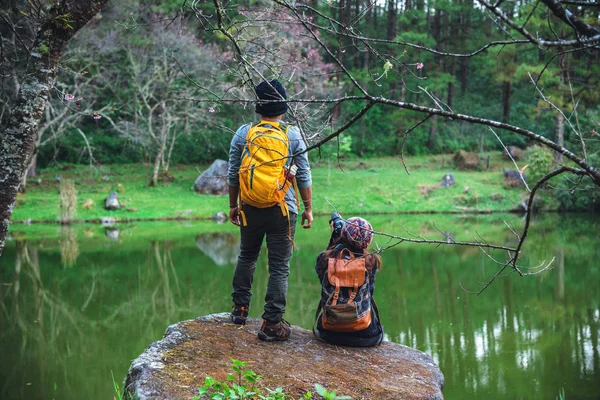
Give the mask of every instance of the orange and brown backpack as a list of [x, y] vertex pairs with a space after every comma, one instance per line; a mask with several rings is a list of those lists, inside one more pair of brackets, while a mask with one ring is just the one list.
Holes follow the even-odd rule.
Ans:
[[369, 274], [366, 268], [365, 257], [356, 257], [349, 249], [343, 248], [337, 257], [328, 259], [328, 267], [322, 278], [322, 286], [321, 299], [316, 315], [316, 319], [321, 318], [322, 327], [326, 330], [336, 332], [354, 332], [363, 330], [368, 328], [372, 321], [372, 307], [379, 322], [377, 308], [372, 298], [369, 286]]

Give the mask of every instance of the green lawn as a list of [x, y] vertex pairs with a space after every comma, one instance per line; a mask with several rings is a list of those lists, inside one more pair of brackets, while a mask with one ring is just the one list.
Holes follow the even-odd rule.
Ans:
[[[458, 171], [452, 166], [451, 155], [406, 158], [409, 175], [399, 158], [355, 159], [328, 162], [323, 160], [312, 161], [313, 183], [313, 208], [315, 214], [330, 214], [333, 210], [332, 205], [344, 214], [401, 213], [434, 212], [482, 212], [507, 211], [515, 208], [527, 194], [525, 188], [510, 188], [502, 182], [503, 168], [515, 168], [510, 161], [505, 161], [499, 153], [492, 155], [489, 171]], [[59, 184], [57, 178], [74, 180], [77, 190], [77, 220], [96, 220], [107, 216], [123, 220], [183, 218], [209, 218], [218, 211], [228, 211], [228, 201], [226, 196], [195, 195], [192, 187], [197, 176], [208, 166], [176, 165], [170, 171], [175, 179], [171, 182], [162, 182], [156, 187], [148, 187], [150, 167], [139, 164], [111, 165], [94, 168], [82, 165], [51, 168], [40, 171], [39, 176], [30, 179], [27, 192], [18, 197], [12, 219], [13, 223], [27, 220], [53, 222], [57, 220], [59, 209]], [[111, 191], [118, 191], [122, 209], [115, 211], [106, 211], [103, 207], [105, 198]], [[440, 187], [439, 183], [446, 172], [455, 175], [456, 184], [449, 188]], [[545, 204], [545, 209], [556, 209], [556, 203], [549, 197]], [[88, 198], [95, 204], [89, 209], [82, 208]]]

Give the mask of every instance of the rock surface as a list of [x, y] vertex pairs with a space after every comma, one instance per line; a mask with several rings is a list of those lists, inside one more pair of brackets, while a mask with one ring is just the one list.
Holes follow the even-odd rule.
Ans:
[[216, 159], [211, 166], [200, 175], [196, 180], [194, 184], [194, 190], [196, 193], [203, 194], [220, 195], [228, 193], [227, 174], [228, 176], [228, 163], [227, 161]]
[[192, 399], [208, 374], [218, 381], [224, 381], [230, 372], [231, 358], [249, 363], [247, 367], [263, 377], [262, 386], [272, 388], [280, 387], [293, 398], [299, 398], [307, 391], [314, 391], [314, 384], [319, 383], [327, 388], [357, 399], [385, 400], [390, 399], [442, 399], [443, 375], [429, 356], [418, 350], [398, 344], [386, 342], [377, 347], [362, 349], [337, 347], [316, 340], [310, 331], [294, 326], [289, 342], [264, 343], [258, 339], [256, 333], [260, 327], [260, 320], [249, 319], [248, 324], [242, 327], [229, 323], [228, 313], [221, 313], [181, 322], [168, 328], [163, 339], [154, 343], [131, 364], [126, 380], [126, 390], [130, 393], [136, 393], [139, 400], [158, 399]]

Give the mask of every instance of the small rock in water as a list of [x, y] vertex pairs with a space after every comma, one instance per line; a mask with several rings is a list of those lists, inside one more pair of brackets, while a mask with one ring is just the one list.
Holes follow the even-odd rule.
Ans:
[[221, 224], [228, 220], [228, 217], [226, 213], [221, 211], [216, 213], [212, 216], [212, 218], [213, 220]]

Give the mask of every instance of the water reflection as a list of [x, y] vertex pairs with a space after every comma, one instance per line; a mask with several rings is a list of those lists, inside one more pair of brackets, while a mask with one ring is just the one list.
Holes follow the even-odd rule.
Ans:
[[[197, 233], [193, 224], [162, 234], [165, 229], [137, 227], [121, 231], [117, 242], [106, 236], [107, 231], [98, 227], [62, 230], [53, 239], [10, 241], [0, 262], [2, 311], [0, 315], [0, 344], [2, 351], [0, 399], [113, 398], [111, 370], [117, 378], [124, 376], [130, 362], [152, 342], [160, 338], [166, 326], [185, 319], [230, 309], [231, 277], [240, 243], [235, 232]], [[562, 387], [568, 399], [600, 398], [600, 349], [598, 339], [600, 320], [600, 267], [596, 262], [600, 254], [593, 229], [587, 238], [583, 226], [561, 231], [537, 226], [537, 238], [529, 244], [528, 252], [534, 260], [555, 258], [554, 268], [523, 280], [512, 274], [499, 279], [481, 296], [469, 295], [461, 288], [475, 286], [489, 277], [498, 266], [477, 250], [461, 248], [432, 248], [425, 246], [399, 246], [383, 253], [384, 268], [378, 276], [376, 297], [389, 339], [428, 352], [440, 366], [446, 378], [444, 392], [446, 399], [556, 398]], [[311, 328], [320, 287], [314, 273], [315, 257], [327, 241], [327, 228], [299, 232], [290, 276], [287, 318], [294, 324]], [[257, 265], [251, 317], [260, 317], [268, 272], [266, 257], [263, 253]], [[456, 221], [455, 235], [472, 227]], [[486, 239], [503, 238], [505, 230], [486, 234]], [[417, 232], [431, 228], [425, 222], [413, 231]]]
[[239, 254], [240, 239], [238, 234], [223, 232], [214, 232], [210, 233], [205, 233], [196, 236], [195, 241], [198, 248], [212, 259], [216, 265], [222, 266], [228, 264], [235, 263]]
[[110, 227], [105, 227], [105, 236], [110, 240], [114, 242], [118, 242], [120, 237], [121, 230], [120, 228]]
[[74, 231], [70, 225], [62, 225], [61, 228], [60, 242], [61, 258], [62, 263], [64, 267], [69, 267], [73, 266], [76, 262], [79, 255], [79, 248], [77, 240]]
[[[565, 248], [561, 246], [550, 249], [556, 258], [554, 270], [522, 280], [513, 275], [496, 282], [492, 288], [479, 297], [469, 295], [457, 289], [458, 281], [465, 282], [472, 280], [464, 273], [459, 280], [455, 274], [456, 268], [447, 268], [453, 254], [427, 256], [427, 261], [431, 266], [431, 279], [421, 281], [432, 289], [429, 296], [423, 296], [403, 322], [398, 324], [398, 335], [392, 338], [399, 342], [423, 350], [432, 355], [443, 371], [447, 385], [444, 393], [449, 398], [554, 398], [564, 389], [568, 398], [581, 398], [597, 399], [600, 395], [600, 348], [598, 340], [600, 309], [597, 284], [584, 282], [586, 271], [581, 271], [580, 265], [593, 269], [592, 276], [598, 277], [598, 269], [591, 259], [580, 264], [574, 262], [570, 271], [565, 264]], [[412, 269], [413, 279], [420, 280]], [[571, 260], [578, 258], [582, 261], [580, 256], [572, 255]], [[392, 320], [397, 313], [392, 312]]]

